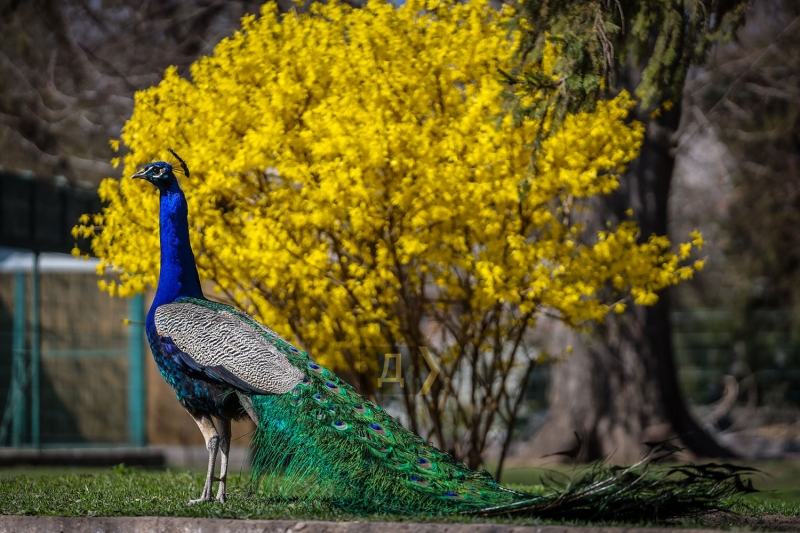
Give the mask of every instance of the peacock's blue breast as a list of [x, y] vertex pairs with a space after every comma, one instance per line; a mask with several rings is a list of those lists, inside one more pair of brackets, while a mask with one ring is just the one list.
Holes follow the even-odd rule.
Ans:
[[175, 393], [177, 398], [183, 406], [191, 410], [226, 418], [238, 418], [240, 407], [235, 394], [231, 395], [229, 391], [219, 385], [188, 375], [180, 363], [165, 348], [156, 332], [148, 332], [148, 341], [157, 367], [164, 380], [168, 383]]

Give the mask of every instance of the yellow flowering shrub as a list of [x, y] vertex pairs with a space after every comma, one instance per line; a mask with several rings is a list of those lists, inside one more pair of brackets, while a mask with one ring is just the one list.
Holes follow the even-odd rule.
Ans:
[[[637, 304], [653, 304], [658, 290], [692, 275], [687, 249], [674, 255], [665, 236], [638, 245], [638, 226], [630, 220], [590, 236], [582, 224], [588, 199], [614, 191], [623, 167], [636, 157], [643, 137], [642, 125], [626, 120], [633, 101], [625, 94], [597, 105], [594, 112], [568, 116], [559, 129], [543, 143], [532, 173], [529, 143], [543, 124], [530, 118], [518, 123], [503, 115], [499, 69], [511, 69], [515, 38], [500, 23], [509, 15], [491, 10], [486, 0], [468, 2], [411, 0], [400, 8], [374, 0], [361, 10], [337, 3], [315, 4], [308, 14], [279, 16], [271, 3], [264, 6], [260, 17], [244, 17], [241, 30], [191, 67], [191, 80], [170, 69], [159, 85], [136, 94], [134, 114], [123, 129], [122, 141], [130, 150], [123, 158], [125, 176], [174, 148], [190, 165], [191, 179], [180, 178], [189, 203], [191, 237], [201, 278], [212, 280], [221, 294], [285, 335], [296, 339], [323, 364], [363, 374], [371, 364], [357, 356], [364, 347], [395, 344], [430, 345], [442, 362], [444, 375], [468, 350], [491, 353], [497, 345], [532, 326], [545, 308], [574, 326], [624, 308], [626, 294]], [[128, 179], [106, 179], [99, 190], [108, 207], [76, 229], [76, 234], [91, 236], [94, 253], [121, 273], [120, 282], [103, 287], [112, 294], [129, 295], [156, 284], [159, 270], [158, 195], [150, 184]], [[432, 332], [444, 332], [438, 342], [431, 341]]]

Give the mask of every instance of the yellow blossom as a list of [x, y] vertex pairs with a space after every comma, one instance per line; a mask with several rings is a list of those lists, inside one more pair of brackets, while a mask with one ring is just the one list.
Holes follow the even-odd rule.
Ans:
[[[678, 282], [691, 269], [680, 261], [703, 242], [697, 235], [675, 255], [667, 238], [653, 235], [641, 243], [639, 226], [628, 220], [597, 235], [588, 234], [578, 215], [593, 197], [616, 191], [620, 172], [638, 155], [644, 128], [627, 117], [634, 101], [625, 93], [596, 105], [594, 111], [568, 116], [540, 148], [528, 194], [520, 194], [520, 185], [530, 177], [531, 141], [547, 118], [516, 121], [504, 115], [499, 69], [511, 70], [516, 39], [503, 24], [509, 14], [492, 10], [487, 0], [467, 2], [410, 0], [401, 8], [373, 0], [360, 10], [336, 2], [314, 4], [308, 13], [279, 16], [273, 3], [265, 4], [259, 17], [244, 17], [241, 31], [217, 45], [213, 54], [193, 63], [189, 80], [170, 67], [159, 85], [135, 94], [135, 111], [123, 130], [125, 176], [173, 148], [189, 163], [191, 178], [179, 177], [189, 203], [190, 236], [201, 278], [214, 282], [216, 291], [311, 351], [324, 364], [364, 373], [372, 364], [358, 357], [363, 347], [427, 342], [411, 320], [418, 324], [460, 310], [451, 327], [478, 336], [476, 324], [489, 315], [499, 338], [515, 324], [531, 325], [546, 308], [572, 325], [603, 318], [610, 308], [607, 286], [631, 295], [636, 304], [653, 305], [658, 290]], [[109, 293], [127, 297], [157, 283], [159, 266], [158, 195], [148, 183], [128, 179], [106, 179], [98, 190], [106, 206], [97, 218], [82, 218], [75, 234], [92, 238], [92, 250], [101, 260], [98, 273], [113, 265], [120, 281], [99, 283]], [[557, 49], [545, 51], [551, 65]]]
[[698, 249], [698, 250], [702, 249], [705, 242], [703, 239], [702, 235], [699, 231], [695, 230], [690, 233], [690, 237], [692, 238], [692, 245]]

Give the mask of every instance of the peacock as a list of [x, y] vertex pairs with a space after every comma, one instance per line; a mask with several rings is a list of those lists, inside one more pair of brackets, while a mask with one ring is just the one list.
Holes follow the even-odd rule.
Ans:
[[[561, 489], [532, 494], [502, 487], [485, 471], [474, 471], [404, 427], [387, 412], [275, 332], [239, 309], [204, 298], [189, 239], [187, 202], [175, 173], [190, 174], [186, 163], [169, 148], [177, 163], [153, 162], [131, 176], [151, 182], [160, 192], [160, 275], [154, 299], [146, 318], [146, 334], [158, 369], [200, 429], [208, 450], [208, 468], [201, 496], [188, 503], [225, 502], [232, 420], [250, 417], [257, 426], [252, 440], [253, 486], [265, 479], [277, 497], [325, 498], [330, 504], [355, 513], [436, 514], [442, 513], [509, 514], [580, 518], [663, 518], [717, 508], [724, 497], [750, 487], [739, 478], [742, 469], [729, 465], [684, 466], [653, 472], [639, 464], [626, 468], [598, 469]], [[217, 454], [221, 454], [219, 478], [214, 476]], [[220, 482], [214, 496], [213, 482]]]

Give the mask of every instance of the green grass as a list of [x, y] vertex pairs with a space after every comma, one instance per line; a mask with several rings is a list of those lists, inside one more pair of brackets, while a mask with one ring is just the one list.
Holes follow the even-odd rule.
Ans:
[[224, 505], [213, 503], [190, 505], [186, 503], [189, 499], [198, 497], [202, 489], [205, 474], [197, 471], [158, 471], [116, 467], [115, 469], [89, 469], [79, 472], [75, 469], [0, 469], [0, 515], [109, 516], [171, 516], [215, 518], [297, 520], [341, 520], [480, 522], [498, 522], [538, 524], [543, 522], [536, 520], [499, 520], [452, 516], [407, 516], [375, 515], [367, 517], [346, 513], [321, 501], [298, 501], [249, 495], [249, 474], [229, 474], [228, 499]]
[[79, 516], [179, 516], [225, 518], [261, 518], [272, 519], [311, 518], [323, 520], [340, 520], [350, 518], [322, 504], [295, 504], [248, 497], [248, 477], [239, 475], [229, 476], [228, 502], [224, 505], [211, 504], [187, 505], [188, 499], [198, 497], [202, 489], [204, 474], [197, 472], [150, 471], [118, 468], [114, 470], [88, 470], [82, 473], [5, 472], [0, 477], [0, 514]]
[[[423, 516], [399, 517], [386, 515], [358, 516], [343, 512], [320, 501], [293, 501], [249, 494], [249, 476], [245, 473], [236, 473], [229, 478], [228, 502], [223, 505], [213, 503], [190, 506], [185, 502], [200, 495], [205, 474], [195, 471], [157, 471], [118, 467], [111, 469], [0, 469], [0, 515], [113, 516], [170, 516], [247, 519], [421, 521], [452, 522], [479, 522], [529, 524], [545, 524], [554, 522], [534, 519], [492, 519], [458, 516]], [[753, 527], [776, 528], [774, 521], [760, 525], [762, 515], [779, 515], [788, 524], [800, 525], [800, 507], [800, 463], [769, 463], [757, 465], [768, 474], [755, 479], [756, 486], [768, 490], [742, 498], [733, 508], [743, 516], [719, 517], [705, 524], [685, 522], [678, 526]], [[521, 468], [508, 471], [504, 476], [504, 483], [535, 482], [542, 473], [542, 469]], [[562, 467], [557, 470], [568, 474], [571, 470]]]

